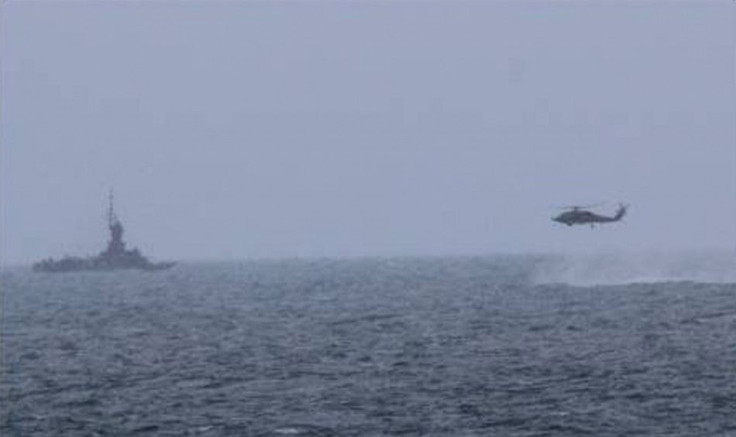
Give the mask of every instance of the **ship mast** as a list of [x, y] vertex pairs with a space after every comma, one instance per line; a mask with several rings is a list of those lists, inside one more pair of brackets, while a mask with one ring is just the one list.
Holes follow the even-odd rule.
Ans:
[[114, 192], [112, 186], [109, 191], [109, 195], [108, 201], [109, 199], [108, 208], [108, 226], [111, 227], [118, 221], [114, 211]]
[[108, 243], [108, 248], [106, 252], [108, 256], [119, 256], [125, 252], [125, 244], [122, 239], [124, 230], [114, 211], [114, 195], [112, 187], [109, 193], [108, 216], [108, 225], [110, 233], [110, 240]]
[[111, 187], [109, 191], [108, 200], [108, 226], [112, 228], [114, 215], [113, 202], [113, 188]]

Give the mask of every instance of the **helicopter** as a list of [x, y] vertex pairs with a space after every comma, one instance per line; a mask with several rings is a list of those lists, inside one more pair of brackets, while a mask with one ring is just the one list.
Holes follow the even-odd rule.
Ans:
[[597, 214], [587, 210], [598, 205], [584, 206], [573, 206], [563, 207], [568, 210], [551, 219], [554, 221], [565, 224], [568, 226], [589, 224], [592, 228], [597, 223], [608, 223], [620, 221], [623, 218], [627, 211], [628, 205], [619, 204], [619, 207], [614, 216], [606, 216]]

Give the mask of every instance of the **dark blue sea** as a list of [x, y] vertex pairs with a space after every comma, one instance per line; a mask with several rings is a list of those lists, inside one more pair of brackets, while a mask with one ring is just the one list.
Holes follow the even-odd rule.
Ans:
[[164, 272], [117, 271], [55, 274], [34, 273], [23, 267], [5, 268], [2, 274], [2, 361], [0, 436], [386, 436], [736, 436], [736, 257], [697, 256], [661, 259], [655, 254], [626, 259], [603, 256], [574, 259], [552, 256], [520, 256], [282, 260], [215, 263], [182, 263]]

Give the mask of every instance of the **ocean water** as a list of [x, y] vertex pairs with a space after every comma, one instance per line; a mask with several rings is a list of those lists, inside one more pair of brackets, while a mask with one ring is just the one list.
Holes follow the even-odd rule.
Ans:
[[637, 258], [488, 257], [295, 260], [181, 264], [165, 272], [38, 274], [19, 267], [2, 272], [2, 404], [0, 436], [631, 436], [736, 436], [736, 259], [693, 256], [662, 261], [653, 256]]

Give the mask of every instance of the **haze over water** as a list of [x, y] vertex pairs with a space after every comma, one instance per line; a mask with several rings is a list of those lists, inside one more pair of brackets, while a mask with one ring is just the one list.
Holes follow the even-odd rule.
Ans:
[[[114, 185], [118, 209], [129, 243], [156, 259], [214, 259], [467, 254], [709, 250], [734, 251], [736, 244], [736, 129], [733, 1], [696, 3], [638, 2], [414, 2], [136, 2], [12, 1], [2, 3], [2, 159], [0, 165], [3, 235], [0, 245], [3, 262], [29, 263], [45, 257], [94, 253], [104, 246], [106, 196]], [[596, 212], [612, 215], [619, 201], [632, 205], [625, 223], [591, 231], [554, 226], [549, 220], [560, 205], [601, 203]]]
[[[0, 3], [0, 154], [0, 271], [2, 355], [0, 435], [16, 436], [380, 436], [384, 435], [619, 436], [731, 436], [736, 434], [736, 335], [736, 200], [734, 2], [483, 2], [479, 1], [305, 2], [91, 2], [10, 0]], [[114, 185], [126, 242], [154, 260], [179, 262], [172, 270], [33, 274], [27, 265], [42, 258], [96, 254], [105, 247], [107, 192]], [[623, 222], [596, 227], [566, 227], [550, 221], [562, 205], [600, 203], [595, 211], [610, 215], [620, 201], [632, 205]]]

